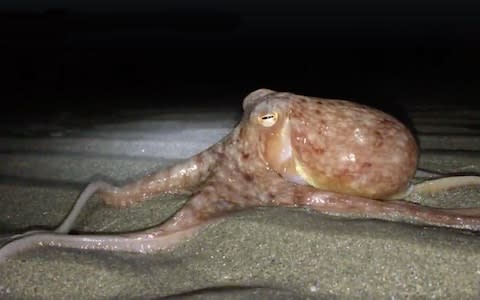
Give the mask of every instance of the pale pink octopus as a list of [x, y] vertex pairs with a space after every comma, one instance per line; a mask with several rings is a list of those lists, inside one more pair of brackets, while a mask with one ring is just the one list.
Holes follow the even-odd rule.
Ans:
[[[262, 89], [250, 93], [243, 101], [244, 116], [237, 127], [221, 141], [184, 162], [122, 187], [115, 187], [103, 182], [91, 183], [80, 196], [74, 208], [62, 225], [53, 232], [30, 232], [17, 236], [0, 250], [0, 261], [33, 246], [44, 246], [136, 252], [143, 253], [169, 249], [211, 223], [216, 222], [231, 213], [248, 208], [276, 206], [309, 208], [323, 214], [396, 221], [480, 231], [480, 211], [476, 208], [452, 209], [434, 208], [400, 200], [410, 193], [424, 193], [461, 185], [480, 184], [479, 177], [471, 176], [450, 177], [428, 181], [418, 185], [410, 184], [417, 167], [418, 148], [409, 130], [396, 119], [378, 110], [343, 100], [321, 99]], [[192, 197], [175, 215], [162, 224], [140, 232], [112, 235], [67, 235], [83, 205], [97, 190], [107, 205], [126, 207], [161, 194], [188, 194]]]

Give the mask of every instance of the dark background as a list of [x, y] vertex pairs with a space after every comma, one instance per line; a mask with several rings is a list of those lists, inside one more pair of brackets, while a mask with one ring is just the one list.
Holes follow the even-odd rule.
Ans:
[[32, 118], [66, 110], [81, 112], [111, 112], [118, 108], [206, 107], [212, 109], [235, 106], [239, 108], [243, 97], [252, 90], [263, 87], [314, 96], [349, 99], [391, 110], [404, 103], [422, 104], [433, 103], [463, 105], [474, 105], [480, 95], [480, 18], [475, 4], [455, 2], [354, 2], [336, 1], [311, 3], [249, 2], [205, 2], [201, 4], [184, 1], [3, 1], [0, 5], [0, 75], [3, 118]]

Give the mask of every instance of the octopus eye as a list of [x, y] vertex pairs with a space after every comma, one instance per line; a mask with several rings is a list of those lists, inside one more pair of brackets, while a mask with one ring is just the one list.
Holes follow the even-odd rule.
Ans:
[[277, 121], [278, 119], [278, 113], [267, 113], [258, 117], [258, 120], [259, 124], [265, 127], [270, 127], [274, 125]]

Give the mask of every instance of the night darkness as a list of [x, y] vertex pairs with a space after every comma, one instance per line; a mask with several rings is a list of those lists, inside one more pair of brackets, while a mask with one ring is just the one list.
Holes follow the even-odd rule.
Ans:
[[147, 1], [78, 3], [65, 3], [51, 1], [33, 5], [4, 4], [0, 18], [1, 73], [3, 109], [11, 117], [45, 115], [49, 112], [68, 110], [81, 111], [111, 111], [117, 108], [131, 108], [206, 106], [215, 109], [222, 106], [240, 106], [242, 98], [250, 91], [262, 87], [321, 97], [342, 98], [394, 108], [397, 103], [413, 102], [474, 104], [480, 94], [479, 55], [480, 17], [460, 15], [473, 12], [472, 7], [434, 3], [424, 5], [363, 3], [335, 2], [318, 5], [283, 5], [265, 4], [260, 8], [209, 2], [204, 5], [190, 5], [186, 2], [155, 4]]

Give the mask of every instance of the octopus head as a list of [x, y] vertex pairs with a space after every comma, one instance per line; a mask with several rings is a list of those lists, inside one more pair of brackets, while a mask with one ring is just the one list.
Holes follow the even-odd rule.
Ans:
[[302, 168], [295, 158], [295, 152], [292, 146], [292, 137], [290, 127], [291, 99], [294, 94], [284, 93], [280, 93], [266, 89], [261, 89], [253, 92], [246, 97], [243, 103], [243, 108], [248, 114], [248, 121], [250, 128], [257, 132], [255, 136], [260, 156], [264, 161], [268, 167], [272, 169], [287, 180], [299, 184], [309, 184], [309, 180], [305, 178]]
[[415, 142], [409, 131], [398, 121], [379, 111], [350, 102], [339, 100], [326, 101], [318, 98], [309, 98], [304, 96], [263, 89], [253, 92], [245, 98], [243, 105], [245, 110], [245, 120], [250, 133], [249, 145], [254, 145], [258, 155], [269, 169], [273, 170], [288, 181], [327, 190], [361, 196], [386, 199], [394, 197], [408, 188], [409, 180], [415, 173], [417, 150]]

